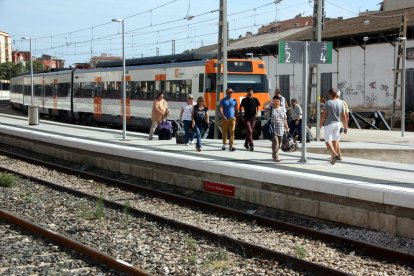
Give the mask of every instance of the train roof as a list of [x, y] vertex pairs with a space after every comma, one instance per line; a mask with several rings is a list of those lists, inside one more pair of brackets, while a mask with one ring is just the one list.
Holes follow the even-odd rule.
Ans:
[[[140, 58], [127, 59], [125, 62], [126, 66], [150, 65], [154, 64], [177, 63], [193, 61], [197, 61], [211, 59], [216, 56], [213, 54], [200, 54], [195, 52], [193, 53], [177, 54], [161, 56], [157, 56]], [[122, 67], [122, 60], [115, 60], [113, 61], [101, 61], [96, 64], [96, 68], [118, 67]]]

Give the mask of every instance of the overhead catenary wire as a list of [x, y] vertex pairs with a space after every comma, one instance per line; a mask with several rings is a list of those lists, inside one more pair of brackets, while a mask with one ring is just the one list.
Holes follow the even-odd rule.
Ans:
[[[103, 26], [111, 23], [105, 23], [94, 26], [62, 34], [60, 34], [53, 39], [54, 44], [53, 47], [43, 47], [40, 49], [36, 49], [36, 53], [44, 51], [51, 51], [60, 48], [59, 50], [63, 52], [63, 48], [68, 49], [73, 46], [80, 55], [80, 50], [84, 44], [91, 44], [93, 40], [93, 52], [97, 53], [107, 51], [99, 48], [105, 41], [119, 37], [118, 33], [114, 34], [100, 35], [95, 31], [95, 27]], [[176, 32], [173, 34], [162, 34], [160, 33], [183, 27], [189, 28], [191, 26], [202, 24], [217, 20], [217, 18], [215, 18], [183, 24], [179, 26], [175, 26], [156, 30], [143, 32], [144, 30], [165, 25], [170, 25], [187, 19], [185, 18], [178, 18], [178, 19], [157, 23], [155, 24], [151, 21], [149, 25], [126, 31], [126, 38], [136, 38], [145, 34], [157, 33], [158, 40], [163, 41], [170, 41], [173, 39], [163, 39], [164, 37], [176, 34]], [[260, 15], [255, 10], [266, 7], [274, 4], [274, 0], [270, 2], [253, 8], [247, 9], [230, 14], [229, 15], [230, 17], [249, 12], [254, 12], [254, 14], [249, 16], [254, 18], [254, 24], [248, 27], [230, 28], [231, 31], [247, 28], [253, 28], [261, 25], [256, 20], [256, 16]], [[75, 33], [86, 30], [91, 29], [91, 35], [84, 38], [88, 37], [90, 38], [76, 41], [79, 37], [72, 35]], [[155, 8], [126, 17], [124, 18], [129, 18], [135, 16], [150, 13], [154, 10], [175, 2], [176, 0], [165, 3]], [[195, 15], [194, 17], [199, 17], [217, 12], [219, 10], [213, 10]], [[201, 36], [195, 36], [187, 35], [186, 39], [193, 39]], [[57, 45], [59, 40], [63, 40], [61, 44]], [[181, 38], [173, 38], [176, 40], [184, 40]], [[111, 53], [116, 49], [110, 49]], [[213, 32], [209, 34], [215, 34], [218, 32]], [[293, 6], [301, 5], [299, 3]], [[262, 24], [264, 25], [269, 23], [267, 22]], [[139, 46], [141, 45], [136, 43], [134, 44]], [[202, 40], [206, 41], [207, 37]], [[91, 52], [89, 48], [89, 55]], [[68, 40], [68, 34], [69, 36], [69, 43]], [[187, 11], [188, 14], [189, 9]]]

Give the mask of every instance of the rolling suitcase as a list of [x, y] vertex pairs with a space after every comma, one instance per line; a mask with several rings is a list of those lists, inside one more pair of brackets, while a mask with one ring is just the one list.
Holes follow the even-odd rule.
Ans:
[[178, 144], [184, 144], [185, 142], [185, 130], [184, 132], [182, 122], [178, 121], [177, 122], [177, 131], [175, 132], [176, 142]]
[[162, 121], [159, 127], [158, 138], [160, 140], [171, 140], [172, 138], [173, 129], [172, 125], [170, 121]]

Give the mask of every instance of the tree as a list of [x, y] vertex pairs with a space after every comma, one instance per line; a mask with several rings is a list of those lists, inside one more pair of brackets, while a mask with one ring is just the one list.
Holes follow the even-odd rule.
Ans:
[[[15, 64], [11, 62], [7, 62], [5, 63], [1, 63], [0, 66], [0, 79], [3, 80], [9, 80], [12, 78], [24, 73], [30, 74], [30, 62], [26, 62], [25, 66], [22, 62]], [[37, 61], [33, 61], [33, 71], [34, 73], [43, 71], [43, 65], [41, 62]]]
[[11, 62], [7, 62], [5, 63], [1, 63], [0, 66], [0, 79], [5, 80], [9, 80], [14, 77], [22, 73], [23, 71], [23, 66], [21, 63], [15, 64]]

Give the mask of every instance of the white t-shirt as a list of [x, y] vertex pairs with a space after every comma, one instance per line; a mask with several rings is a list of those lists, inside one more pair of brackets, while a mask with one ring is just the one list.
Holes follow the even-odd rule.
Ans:
[[190, 104], [189, 105], [186, 101], [186, 103], [184, 103], [182, 107], [184, 111], [183, 112], [182, 118], [183, 122], [185, 120], [191, 121], [192, 119], [192, 108], [193, 110], [194, 103]]

